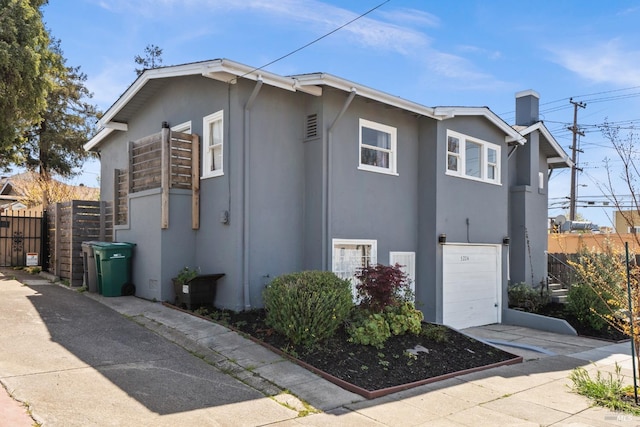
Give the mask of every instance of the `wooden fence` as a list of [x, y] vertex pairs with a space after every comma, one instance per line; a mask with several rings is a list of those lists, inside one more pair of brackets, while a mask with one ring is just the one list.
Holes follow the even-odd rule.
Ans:
[[126, 170], [116, 169], [114, 175], [114, 216], [116, 225], [123, 225], [128, 223], [128, 195], [134, 193], [157, 188], [162, 188], [161, 215], [162, 229], [169, 227], [169, 191], [172, 187], [193, 190], [192, 205], [192, 227], [196, 230], [199, 226], [199, 137], [196, 135], [174, 132], [165, 127], [160, 132], [129, 143], [129, 164]]
[[82, 286], [84, 269], [82, 251], [82, 241], [112, 241], [113, 214], [111, 206], [107, 202], [74, 200], [69, 202], [57, 203], [48, 210], [48, 229], [50, 250], [49, 271], [62, 279], [68, 280], [72, 286]]

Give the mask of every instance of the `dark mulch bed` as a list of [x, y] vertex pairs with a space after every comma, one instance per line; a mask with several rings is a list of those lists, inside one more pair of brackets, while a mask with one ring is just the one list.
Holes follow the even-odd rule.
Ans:
[[[516, 359], [513, 355], [445, 327], [424, 323], [422, 328], [429, 330], [436, 339], [408, 334], [401, 336], [391, 336], [382, 349], [349, 343], [345, 330], [339, 330], [337, 334], [317, 348], [309, 349], [293, 345], [284, 337], [265, 324], [264, 317], [264, 310], [255, 310], [237, 313], [229, 311], [210, 310], [204, 312], [201, 308], [198, 313], [245, 333], [286, 353], [299, 360], [346, 382], [371, 391], [408, 384], [444, 375]], [[415, 348], [421, 346], [428, 351], [419, 351], [414, 357], [407, 354], [407, 350]], [[446, 340], [439, 342], [439, 336], [444, 336]]]
[[541, 307], [536, 313], [547, 316], [566, 320], [576, 331], [581, 336], [596, 338], [604, 340], [616, 342], [626, 340], [630, 338], [629, 336], [621, 332], [610, 326], [605, 327], [604, 329], [598, 330], [594, 329], [590, 325], [586, 325], [581, 322], [574, 316], [567, 312], [564, 304], [556, 303], [550, 303]]

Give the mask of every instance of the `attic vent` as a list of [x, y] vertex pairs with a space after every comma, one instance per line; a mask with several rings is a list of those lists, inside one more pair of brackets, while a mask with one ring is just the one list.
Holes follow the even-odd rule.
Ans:
[[314, 138], [318, 136], [318, 115], [316, 114], [312, 114], [307, 116], [306, 123], [306, 134], [305, 134], [307, 139], [312, 138]]

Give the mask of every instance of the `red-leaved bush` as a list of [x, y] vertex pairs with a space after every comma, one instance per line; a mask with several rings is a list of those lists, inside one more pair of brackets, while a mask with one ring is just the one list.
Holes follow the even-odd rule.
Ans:
[[399, 305], [406, 299], [402, 297], [409, 294], [409, 285], [407, 276], [401, 269], [401, 265], [397, 264], [390, 266], [379, 264], [371, 266], [363, 267], [359, 269], [355, 276], [360, 282], [356, 286], [357, 294], [360, 299], [360, 305], [367, 308], [373, 312], [383, 312], [386, 307]]

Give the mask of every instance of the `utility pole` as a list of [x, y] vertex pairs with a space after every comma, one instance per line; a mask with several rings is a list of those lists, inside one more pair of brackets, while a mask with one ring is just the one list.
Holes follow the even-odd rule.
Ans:
[[580, 131], [577, 124], [577, 116], [578, 108], [585, 108], [587, 103], [580, 102], [576, 102], [570, 97], [570, 102], [574, 107], [574, 111], [573, 126], [567, 128], [573, 133], [572, 142], [572, 158], [571, 181], [571, 187], [569, 221], [575, 221], [576, 209], [577, 188], [576, 175], [578, 170], [582, 171], [582, 169], [578, 168], [576, 163], [577, 161], [577, 151], [583, 152], [577, 149], [577, 135], [584, 136], [584, 132]]

